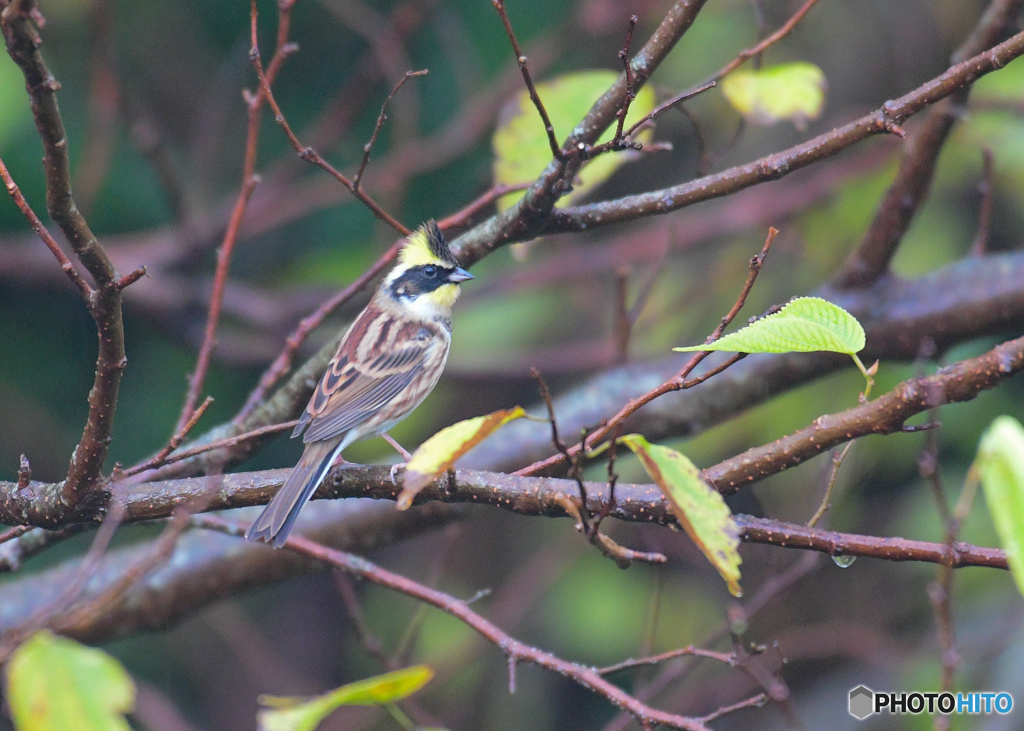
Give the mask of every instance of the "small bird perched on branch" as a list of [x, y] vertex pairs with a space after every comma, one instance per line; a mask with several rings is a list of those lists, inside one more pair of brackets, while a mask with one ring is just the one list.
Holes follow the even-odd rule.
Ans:
[[460, 294], [460, 283], [473, 278], [456, 260], [435, 221], [430, 221], [411, 234], [399, 254], [399, 262], [378, 287], [370, 301], [347, 330], [293, 432], [292, 438], [302, 435], [306, 445], [303, 454], [276, 495], [246, 532], [248, 541], [263, 540], [281, 548], [299, 512], [324, 479], [333, 462], [347, 446], [358, 439], [384, 434], [409, 415], [435, 387], [447, 360], [451, 339], [451, 309]]

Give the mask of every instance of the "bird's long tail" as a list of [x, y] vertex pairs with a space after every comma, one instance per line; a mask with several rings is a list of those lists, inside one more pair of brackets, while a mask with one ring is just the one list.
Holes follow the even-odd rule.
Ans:
[[260, 515], [247, 530], [245, 536], [247, 540], [272, 542], [275, 548], [279, 548], [284, 544], [300, 510], [318, 488], [338, 453], [342, 441], [340, 437], [335, 439], [308, 443], [301, 457], [278, 492]]

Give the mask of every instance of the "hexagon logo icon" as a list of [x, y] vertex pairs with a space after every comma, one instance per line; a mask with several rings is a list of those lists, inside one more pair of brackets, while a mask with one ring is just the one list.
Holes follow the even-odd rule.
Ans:
[[859, 720], [863, 720], [873, 714], [873, 700], [874, 692], [865, 686], [861, 685], [849, 691], [849, 713]]

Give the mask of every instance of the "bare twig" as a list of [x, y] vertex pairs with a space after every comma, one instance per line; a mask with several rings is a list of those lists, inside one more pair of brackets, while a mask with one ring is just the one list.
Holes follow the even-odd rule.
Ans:
[[717, 81], [730, 73], [750, 59], [760, 55], [770, 47], [791, 33], [796, 26], [818, 1], [816, 0], [807, 0], [777, 31], [766, 37], [753, 47], [743, 50], [731, 61], [706, 81]]
[[183, 427], [169, 440], [168, 444], [149, 460], [126, 471], [121, 471], [119, 476], [115, 472], [115, 477], [126, 477], [166, 463], [169, 455], [179, 447], [214, 400], [212, 396], [208, 396], [205, 400], [195, 411]]
[[635, 27], [639, 19], [636, 15], [631, 15], [629, 20], [627, 33], [623, 48], [619, 53], [619, 57], [623, 64], [626, 84], [623, 102], [620, 109], [617, 113], [618, 119], [614, 139], [619, 140], [623, 138], [623, 127], [630, 107], [636, 96], [632, 71], [629, 60], [629, 52]]
[[[287, 57], [297, 50], [297, 46], [288, 40], [291, 18], [291, 10], [295, 0], [282, 0], [278, 5], [278, 29], [275, 52], [266, 73], [259, 63], [260, 87], [255, 94], [245, 93], [248, 121], [241, 187], [230, 218], [218, 255], [206, 326], [195, 369], [190, 377], [188, 390], [174, 433], [181, 432], [195, 410], [209, 369], [216, 344], [216, 335], [229, 268], [244, 215], [259, 179], [256, 173], [256, 163], [263, 103], [270, 97], [270, 86]], [[256, 6], [253, 1], [251, 13], [251, 53], [258, 57]]]
[[685, 647], [648, 657], [626, 660], [597, 670], [602, 675], [609, 675], [633, 668], [656, 665], [674, 658], [684, 656], [691, 656], [712, 659], [731, 666], [735, 664], [736, 660], [735, 653], [726, 653], [709, 650], [690, 645]]
[[536, 90], [527, 65], [527, 58], [523, 53], [509, 19], [503, 0], [493, 0], [493, 5], [500, 17], [512, 47], [525, 84], [531, 100], [536, 108], [543, 122], [552, 156], [556, 160], [561, 161], [564, 156], [556, 137], [554, 129], [547, 112]]
[[287, 422], [265, 426], [229, 437], [193, 447], [174, 454], [165, 454], [159, 459], [153, 458], [122, 472], [122, 477], [130, 477], [159, 466], [181, 461], [214, 450], [229, 448], [256, 438], [294, 428], [299, 420], [292, 420]]
[[985, 255], [988, 244], [991, 225], [993, 199], [992, 183], [993, 179], [993, 155], [991, 149], [985, 148], [983, 154], [982, 178], [978, 185], [980, 197], [979, 219], [976, 233], [970, 249], [971, 254], [975, 256]]
[[822, 501], [814, 514], [806, 525], [813, 528], [831, 506], [831, 499], [833, 491], [838, 479], [839, 472], [854, 442], [850, 440], [842, 450], [838, 450], [832, 457], [828, 480]]
[[730, 713], [747, 708], [756, 707], [762, 707], [769, 698], [764, 692], [733, 704], [719, 708], [713, 712], [700, 718], [702, 723], [707, 723]]
[[399, 80], [383, 103], [371, 137], [364, 147], [364, 154], [358, 170], [351, 180], [353, 193], [358, 192], [363, 174], [369, 162], [372, 149], [387, 118], [387, 109], [399, 90], [409, 78], [426, 75], [428, 71], [424, 69], [417, 71], [407, 71], [403, 77]]
[[250, 52], [250, 58], [259, 78], [261, 93], [274, 111], [276, 120], [299, 157], [323, 169], [343, 185], [377, 217], [405, 236], [411, 234], [410, 230], [391, 216], [348, 178], [322, 158], [317, 151], [302, 144], [292, 130], [271, 91], [273, 62], [265, 73], [263, 66], [256, 36], [257, 10], [255, 0], [251, 1], [252, 46]]
[[65, 275], [88, 304], [95, 290], [85, 280], [60, 248], [49, 232], [27, 202], [2, 160], [0, 158], [0, 177], [3, 181], [8, 192], [33, 229], [47, 247], [53, 253]]

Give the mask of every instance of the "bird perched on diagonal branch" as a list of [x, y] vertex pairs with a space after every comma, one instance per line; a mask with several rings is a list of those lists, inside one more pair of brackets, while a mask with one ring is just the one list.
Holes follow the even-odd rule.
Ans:
[[263, 540], [281, 548], [299, 512], [320, 485], [334, 461], [348, 445], [359, 439], [384, 434], [409, 415], [435, 387], [447, 360], [451, 339], [451, 309], [460, 294], [460, 283], [473, 278], [456, 260], [436, 223], [430, 221], [411, 234], [399, 254], [399, 262], [378, 287], [370, 301], [347, 330], [291, 436], [302, 436], [306, 445], [303, 454], [276, 495], [245, 534], [249, 541]]

